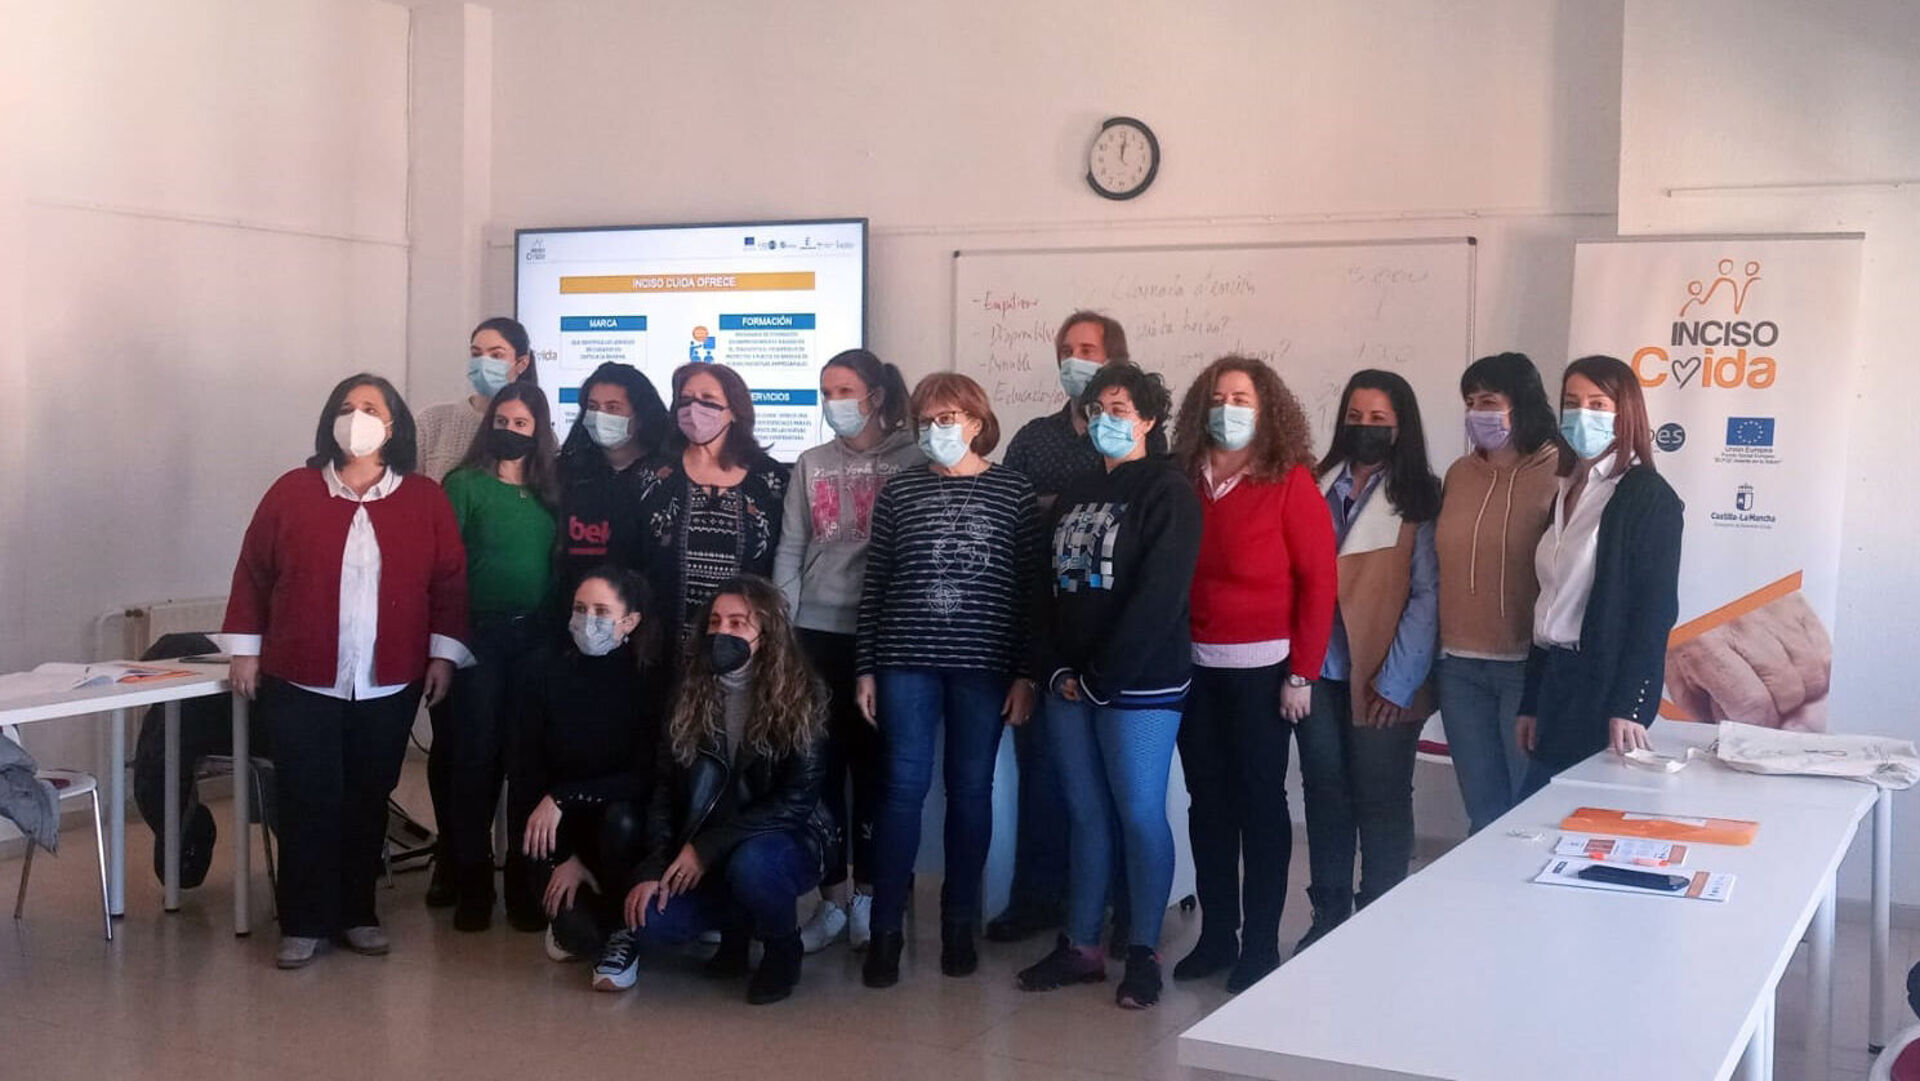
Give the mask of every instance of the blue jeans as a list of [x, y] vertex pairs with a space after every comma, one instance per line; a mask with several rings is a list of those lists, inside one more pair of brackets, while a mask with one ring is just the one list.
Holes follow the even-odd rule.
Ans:
[[1499, 661], [1443, 655], [1436, 666], [1440, 710], [1451, 759], [1472, 831], [1478, 832], [1516, 804], [1529, 759], [1517, 744], [1515, 724], [1525, 676], [1525, 661]]
[[708, 931], [746, 929], [764, 941], [797, 933], [796, 906], [799, 897], [815, 888], [820, 878], [820, 863], [797, 833], [777, 832], [757, 834], [733, 849], [722, 866], [707, 869], [700, 885], [691, 892], [671, 897], [664, 911], [649, 907], [645, 926], [636, 930], [642, 942], [667, 946], [683, 944]]
[[882, 795], [875, 824], [873, 931], [890, 932], [902, 929], [909, 887], [918, 851], [924, 803], [931, 786], [936, 740], [944, 724], [946, 811], [944, 823], [945, 872], [941, 899], [943, 924], [976, 923], [985, 864], [991, 838], [993, 774], [1003, 725], [1001, 713], [1011, 681], [1009, 674], [982, 670], [882, 668], [876, 673], [880, 730], [885, 764]]
[[1067, 937], [1076, 946], [1098, 946], [1109, 883], [1113, 881], [1116, 845], [1123, 857], [1130, 904], [1130, 944], [1157, 949], [1174, 875], [1175, 848], [1165, 809], [1170, 768], [1182, 716], [1176, 709], [1124, 710], [1049, 695], [1046, 705], [1049, 742], [1066, 798], [1070, 827]]

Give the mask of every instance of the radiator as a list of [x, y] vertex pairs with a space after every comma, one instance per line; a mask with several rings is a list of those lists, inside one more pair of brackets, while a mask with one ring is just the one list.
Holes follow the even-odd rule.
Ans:
[[225, 596], [165, 600], [143, 605], [130, 606], [105, 613], [95, 622], [95, 660], [138, 659], [156, 641], [167, 634], [186, 632], [211, 633], [219, 630], [228, 604]]

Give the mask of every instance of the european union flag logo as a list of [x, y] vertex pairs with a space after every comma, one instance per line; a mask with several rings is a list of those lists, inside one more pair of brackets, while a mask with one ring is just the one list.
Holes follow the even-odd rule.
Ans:
[[1775, 417], [1728, 417], [1726, 431], [1726, 444], [1730, 447], [1773, 447], [1775, 430]]

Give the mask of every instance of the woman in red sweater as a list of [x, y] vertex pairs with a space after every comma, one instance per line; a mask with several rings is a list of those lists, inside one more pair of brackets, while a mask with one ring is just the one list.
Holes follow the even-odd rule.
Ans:
[[282, 850], [278, 886], [281, 968], [301, 968], [335, 936], [356, 953], [383, 955], [390, 949], [373, 904], [389, 796], [397, 781], [418, 704], [444, 698], [456, 664], [468, 663], [465, 553], [451, 506], [439, 486], [415, 473], [415, 423], [401, 396], [385, 379], [362, 373], [336, 385], [319, 419], [313, 457], [275, 482], [259, 505], [243, 539], [223, 628], [235, 690], [257, 701], [272, 749]]
[[1275, 372], [1260, 360], [1227, 355], [1206, 368], [1188, 389], [1179, 414], [1175, 452], [1199, 492], [1203, 515], [1202, 541], [1191, 590], [1192, 685], [1178, 742], [1190, 798], [1189, 829], [1203, 923], [1198, 945], [1174, 969], [1175, 980], [1203, 978], [1231, 968], [1226, 987], [1235, 993], [1251, 985], [1279, 964], [1278, 936], [1292, 846], [1292, 827], [1284, 788], [1292, 724], [1307, 714], [1312, 683], [1322, 668], [1336, 601], [1336, 546], [1329, 512], [1313, 476], [1308, 423], [1301, 405]]

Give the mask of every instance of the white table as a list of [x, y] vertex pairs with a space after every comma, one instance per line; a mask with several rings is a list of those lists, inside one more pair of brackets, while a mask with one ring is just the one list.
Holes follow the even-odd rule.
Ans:
[[[1769, 802], [1785, 805], [1817, 805], [1860, 809], [1863, 790], [1876, 796], [1867, 806], [1873, 817], [1868, 1026], [1869, 1050], [1877, 1055], [1884, 1047], [1890, 1030], [1885, 1019], [1885, 992], [1890, 951], [1892, 820], [1892, 790], [1874, 788], [1861, 783], [1806, 776], [1761, 776], [1737, 771], [1713, 758], [1696, 759], [1679, 773], [1664, 774], [1633, 766], [1608, 752], [1590, 757], [1556, 777], [1556, 783], [1573, 783], [1665, 792], [1712, 793], [1731, 791], [1763, 793]], [[1690, 748], [1707, 749], [1717, 736], [1717, 725], [1662, 722], [1649, 730], [1656, 751], [1680, 757]]]
[[[0, 724], [19, 725], [103, 713], [110, 713], [108, 771], [104, 781], [108, 799], [108, 909], [113, 916], [125, 915], [126, 746], [128, 711], [156, 704], [165, 705], [166, 807], [163, 834], [164, 907], [171, 912], [179, 908], [179, 701], [230, 693], [226, 664], [195, 664], [167, 661], [152, 664], [189, 671], [190, 675], [125, 684], [111, 684], [10, 700], [0, 707]], [[234, 914], [236, 935], [245, 935], [249, 928], [250, 836], [248, 732], [248, 702], [238, 694], [232, 694], [234, 760]]]
[[[1805, 932], [1813, 931], [1809, 1048], [1825, 1048], [1830, 1014], [1832, 922], [1835, 875], [1873, 793], [1855, 785], [1863, 807], [1769, 804], [1763, 794], [1608, 790], [1569, 782], [1550, 786], [1355, 916], [1331, 935], [1181, 1035], [1183, 1064], [1293, 1081], [1427, 1078], [1451, 1081], [1575, 1081], [1626, 1078], [1725, 1079], [1770, 1077], [1774, 989]], [[1685, 815], [1759, 819], [1760, 833], [1750, 847], [1702, 846], [1691, 866], [1739, 875], [1733, 898], [1724, 904], [1537, 885], [1529, 880], [1545, 866], [1562, 817], [1583, 804]], [[1538, 830], [1540, 841], [1508, 836], [1514, 828]], [[1826, 1063], [1825, 1051], [1809, 1051], [1819, 1077]]]

